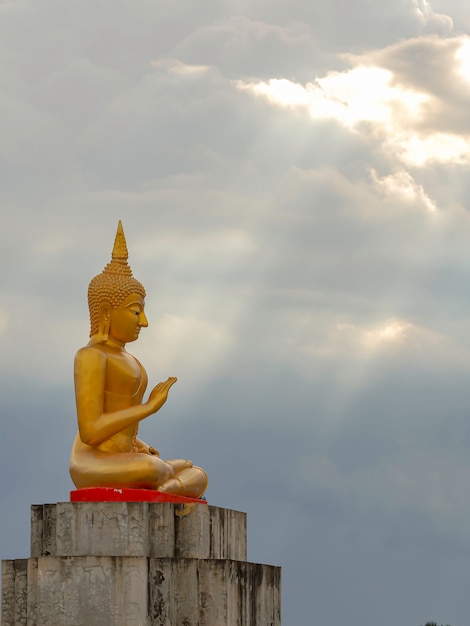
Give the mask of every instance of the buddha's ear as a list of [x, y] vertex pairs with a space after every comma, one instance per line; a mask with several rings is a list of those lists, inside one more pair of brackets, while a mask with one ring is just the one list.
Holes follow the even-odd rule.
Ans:
[[112, 308], [111, 304], [105, 301], [100, 303], [99, 308], [99, 320], [98, 341], [107, 341], [109, 333], [110, 324]]
[[112, 307], [110, 303], [106, 301], [100, 303], [99, 308], [99, 317], [100, 321], [108, 322], [110, 321], [111, 315]]

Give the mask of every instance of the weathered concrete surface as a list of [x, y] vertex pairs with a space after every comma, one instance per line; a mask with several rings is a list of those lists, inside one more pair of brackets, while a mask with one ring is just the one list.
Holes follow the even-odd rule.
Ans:
[[19, 559], [14, 561], [2, 561], [2, 626], [18, 626], [27, 624], [26, 617], [27, 595], [27, 575], [28, 559]]
[[39, 505], [33, 505], [31, 512], [31, 556], [133, 556], [203, 558], [247, 560], [246, 536], [246, 513], [205, 505], [196, 504], [190, 514], [178, 517], [182, 505], [168, 503], [122, 502], [75, 502]]
[[[20, 624], [30, 626], [148, 626], [148, 559], [144, 557], [88, 557], [44, 557], [28, 559], [27, 573], [28, 583], [24, 585], [25, 593], [15, 598], [14, 613], [10, 607], [10, 602], [6, 603], [7, 612], [2, 613], [2, 626], [16, 626]], [[16, 567], [17, 561], [9, 561], [7, 567]]]
[[246, 562], [246, 514], [197, 504], [188, 515], [180, 516], [181, 506], [169, 503], [64, 503], [32, 506], [31, 543], [33, 558], [2, 562], [2, 626], [280, 626], [280, 568]]
[[4, 595], [2, 626], [272, 626], [280, 626], [280, 568], [245, 562], [231, 560], [130, 557], [42, 557], [3, 562]]
[[150, 559], [149, 578], [149, 617], [151, 626], [281, 626], [280, 604], [280, 568], [245, 562], [225, 560], [163, 559]]

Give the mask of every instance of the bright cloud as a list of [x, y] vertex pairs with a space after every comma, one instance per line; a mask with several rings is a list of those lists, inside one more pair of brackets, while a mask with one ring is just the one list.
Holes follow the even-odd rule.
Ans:
[[[383, 149], [405, 164], [421, 167], [431, 162], [454, 163], [468, 163], [470, 159], [470, 141], [469, 137], [443, 132], [423, 132], [422, 125], [426, 117], [427, 108], [431, 103], [432, 96], [417, 88], [412, 89], [394, 81], [395, 75], [386, 68], [362, 65], [343, 72], [333, 72], [304, 85], [285, 79], [272, 79], [267, 81], [251, 82], [236, 81], [236, 87], [267, 99], [272, 105], [290, 109], [304, 110], [314, 120], [333, 119], [351, 131], [366, 135], [383, 134]], [[465, 38], [457, 55], [460, 71], [470, 78], [470, 44]]]
[[455, 57], [457, 64], [457, 70], [462, 77], [468, 82], [470, 82], [470, 38], [464, 38], [460, 46], [456, 52]]
[[[376, 122], [385, 126], [391, 130], [395, 124], [395, 117], [394, 112], [396, 108], [406, 108], [409, 118], [417, 118], [420, 113], [422, 104], [429, 98], [425, 95], [397, 86], [390, 85], [394, 74], [382, 68], [361, 66], [345, 72], [334, 72], [318, 80], [318, 85], [320, 92], [311, 104], [310, 113], [313, 118], [320, 117], [332, 117], [340, 121], [349, 128], [353, 128], [362, 121]], [[317, 97], [323, 105], [317, 108]]]
[[357, 352], [381, 350], [394, 347], [399, 347], [405, 344], [407, 339], [413, 330], [413, 325], [408, 321], [396, 318], [391, 318], [371, 327], [360, 327], [352, 323], [338, 322], [335, 329], [337, 347], [347, 345], [349, 350], [354, 346]]
[[427, 195], [422, 186], [417, 184], [409, 173], [402, 170], [381, 178], [374, 169], [370, 169], [370, 173], [372, 180], [378, 189], [387, 197], [395, 197], [399, 200], [406, 203], [418, 203], [426, 208], [430, 213], [436, 213], [436, 205], [431, 198]]
[[375, 349], [380, 347], [404, 342], [406, 340], [408, 331], [412, 328], [412, 324], [406, 321], [392, 318], [388, 320], [383, 324], [373, 329], [364, 331], [361, 334], [361, 341], [366, 348]]
[[366, 363], [371, 357], [384, 357], [399, 356], [403, 358], [415, 357], [418, 361], [422, 358], [427, 359], [430, 354], [440, 353], [441, 359], [448, 358], [459, 363], [468, 358], [466, 349], [461, 346], [456, 346], [450, 337], [446, 337], [429, 328], [416, 324], [409, 320], [396, 316], [392, 316], [387, 318], [383, 318], [374, 323], [365, 324], [357, 321], [338, 318], [325, 326], [322, 338], [315, 337], [313, 341], [302, 346], [302, 352], [310, 357], [319, 358], [326, 361], [331, 360], [344, 359], [344, 363], [349, 367], [351, 359], [356, 365], [360, 362]]
[[430, 162], [435, 162], [463, 164], [469, 163], [470, 155], [469, 151], [470, 147], [470, 142], [468, 138], [450, 134], [442, 133], [435, 133], [426, 137], [421, 137], [418, 133], [414, 133], [407, 139], [400, 137], [390, 140], [391, 145], [395, 147], [402, 160], [412, 165], [423, 166]]
[[333, 72], [322, 78], [316, 79], [314, 83], [308, 83], [304, 86], [285, 79], [273, 79], [266, 82], [254, 83], [236, 82], [238, 88], [250, 90], [257, 95], [264, 96], [273, 104], [285, 107], [305, 107], [313, 119], [336, 119], [351, 130], [363, 121], [376, 122], [392, 129], [394, 125], [394, 108], [406, 108], [407, 114], [410, 118], [416, 117], [420, 114], [421, 105], [428, 100], [428, 96], [390, 84], [394, 74], [382, 68], [361, 66], [345, 72]]

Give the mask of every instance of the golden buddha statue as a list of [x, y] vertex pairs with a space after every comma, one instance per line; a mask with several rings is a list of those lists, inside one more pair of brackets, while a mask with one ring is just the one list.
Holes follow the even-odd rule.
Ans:
[[89, 344], [78, 351], [75, 358], [74, 374], [78, 427], [70, 458], [70, 474], [76, 487], [120, 487], [153, 489], [170, 494], [199, 498], [205, 491], [208, 480], [205, 472], [188, 460], [162, 460], [157, 450], [137, 438], [139, 422], [158, 411], [167, 400], [168, 392], [177, 379], [172, 377], [156, 385], [150, 393], [147, 402], [142, 402], [147, 385], [147, 374], [139, 361], [125, 350], [126, 343], [136, 340], [142, 327], [149, 326], [144, 309], [145, 288], [133, 276], [127, 261], [128, 253], [122, 225], [119, 220], [111, 261], [99, 275], [91, 280], [88, 291], [88, 299], [91, 327]]

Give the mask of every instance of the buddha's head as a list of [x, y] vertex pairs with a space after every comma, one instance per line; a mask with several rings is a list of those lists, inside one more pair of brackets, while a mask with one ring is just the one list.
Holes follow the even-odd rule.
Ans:
[[91, 280], [88, 290], [88, 301], [90, 317], [90, 336], [103, 340], [107, 340], [108, 329], [107, 320], [110, 310], [118, 309], [131, 294], [136, 294], [141, 297], [142, 301], [146, 294], [143, 285], [133, 277], [131, 268], [128, 264], [128, 251], [121, 221], [119, 221], [111, 259], [103, 271]]

